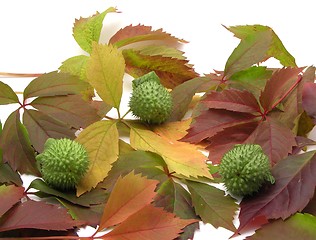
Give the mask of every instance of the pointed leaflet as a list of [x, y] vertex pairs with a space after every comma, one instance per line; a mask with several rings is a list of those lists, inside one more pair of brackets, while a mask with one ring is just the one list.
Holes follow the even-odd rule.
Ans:
[[0, 232], [21, 229], [31, 229], [57, 230], [61, 231], [64, 230], [71, 229], [76, 226], [80, 226], [84, 223], [82, 222], [72, 220], [71, 216], [67, 212], [66, 208], [62, 208], [58, 205], [53, 205], [40, 201], [27, 200], [26, 202], [20, 203], [9, 211], [4, 217], [4, 221], [0, 223]]
[[314, 83], [305, 83], [303, 89], [303, 93], [302, 91], [303, 96], [302, 101], [303, 107], [307, 114], [313, 118], [316, 119], [316, 109], [315, 105], [316, 99], [316, 84]]
[[12, 170], [17, 171], [17, 170], [21, 173], [30, 173], [36, 175], [40, 174], [39, 173], [36, 166], [35, 159], [35, 154], [30, 142], [28, 134], [24, 126], [20, 121], [20, 115], [18, 110], [11, 113], [11, 114], [6, 121], [3, 130], [0, 141], [0, 147], [3, 151], [3, 162], [7, 163], [11, 166]]
[[275, 72], [272, 76], [270, 80], [268, 80], [262, 93], [260, 97], [260, 102], [265, 111], [268, 112], [270, 111], [293, 90], [302, 79], [302, 77], [298, 75], [302, 72], [303, 68], [284, 68]]
[[293, 155], [277, 163], [272, 170], [272, 174], [275, 179], [275, 184], [269, 186], [256, 195], [254, 197], [242, 200], [241, 205], [240, 203], [241, 210], [239, 215], [240, 225], [237, 231], [238, 233], [245, 231], [249, 225], [259, 227], [257, 221], [259, 218], [272, 219], [280, 218], [285, 219], [298, 211], [302, 211], [314, 195], [316, 183], [316, 158], [315, 151], [311, 151], [300, 155]]
[[129, 240], [141, 239], [162, 240], [168, 240], [176, 238], [185, 226], [197, 221], [198, 220], [186, 220], [177, 218], [174, 214], [166, 212], [163, 209], [154, 207], [152, 205], [148, 205], [139, 211], [130, 216], [122, 223], [109, 233], [103, 236], [103, 239], [110, 240], [122, 239]]
[[194, 143], [198, 143], [205, 139], [209, 138], [228, 127], [237, 126], [246, 123], [253, 122], [256, 117], [255, 115], [248, 113], [238, 113], [222, 109], [209, 109], [202, 111], [200, 115], [194, 119], [193, 123], [188, 131], [188, 133], [183, 139], [183, 141]]
[[[2, 163], [2, 155], [0, 158], [0, 183], [13, 184], [17, 185], [18, 186], [22, 186], [23, 183], [20, 176], [18, 172], [13, 171], [11, 167], [6, 163]], [[0, 154], [2, 154], [1, 152], [1, 148], [0, 150]]]
[[54, 138], [58, 139], [63, 138], [75, 139], [75, 132], [69, 128], [71, 127], [53, 118], [38, 111], [30, 109], [24, 110], [23, 118], [23, 122], [28, 131], [31, 142], [34, 147], [36, 151], [41, 152], [44, 150], [44, 144], [48, 138]]
[[131, 146], [138, 150], [151, 151], [156, 153], [162, 156], [167, 165], [170, 172], [174, 172], [177, 174], [183, 175], [187, 177], [191, 176], [197, 178], [198, 176], [202, 176], [212, 178], [207, 169], [205, 161], [205, 157], [202, 153], [198, 151], [197, 147], [188, 143], [181, 142], [163, 138], [151, 131], [144, 128], [140, 126], [132, 126], [131, 130], [130, 137]]
[[164, 57], [159, 55], [155, 56], [151, 56], [142, 54], [138, 51], [133, 49], [123, 49], [122, 52], [124, 56], [126, 63], [126, 72], [136, 78], [141, 76], [151, 71], [155, 71], [155, 72], [160, 78], [161, 82], [165, 87], [174, 89], [173, 88], [182, 83], [193, 78], [197, 77], [197, 72], [196, 74], [191, 65], [189, 65], [187, 60], [183, 60], [169, 57]]
[[192, 120], [193, 119], [189, 118], [181, 121], [169, 122], [159, 125], [153, 127], [152, 130], [153, 131], [161, 137], [166, 139], [168, 141], [176, 141], [182, 138], [187, 134], [187, 130], [189, 127]]
[[81, 79], [79, 80], [86, 80], [86, 67], [89, 57], [85, 55], [78, 55], [65, 60], [59, 68], [62, 72], [69, 73], [73, 75], [77, 76]]
[[155, 195], [156, 195], [155, 191], [156, 187], [159, 182], [155, 180], [150, 180], [144, 177], [142, 177], [131, 172], [127, 175], [118, 179], [105, 206], [102, 218], [99, 227], [99, 231], [101, 231], [108, 227], [116, 225], [126, 220], [132, 214], [136, 213], [144, 207], [152, 202]]
[[99, 40], [103, 24], [103, 21], [107, 13], [116, 12], [118, 11], [115, 8], [111, 7], [101, 13], [98, 12], [94, 15], [90, 17], [77, 19], [75, 21], [73, 29], [73, 35], [76, 41], [82, 49], [88, 52], [89, 53], [91, 53], [92, 47], [92, 43], [94, 42], [98, 42]]
[[212, 91], [207, 94], [205, 98], [201, 101], [206, 107], [216, 109], [224, 109], [232, 111], [250, 113], [256, 112], [260, 113], [260, 107], [256, 99], [253, 94], [247, 91], [243, 91], [232, 89], [228, 89], [221, 92]]
[[227, 28], [230, 31], [235, 34], [235, 36], [243, 40], [244, 39], [251, 35], [255, 34], [259, 34], [263, 32], [271, 32], [272, 37], [272, 41], [271, 41], [269, 50], [267, 52], [266, 59], [263, 60], [265, 60], [270, 57], [274, 57], [274, 58], [278, 59], [283, 66], [288, 66], [295, 67], [296, 65], [294, 57], [288, 52], [277, 35], [276, 34], [271, 28], [267, 26], [257, 25], [246, 25], [242, 26], [235, 26]]
[[289, 240], [303, 239], [306, 240], [314, 240], [316, 235], [316, 217], [310, 214], [306, 214], [296, 213], [295, 215], [284, 221], [280, 219], [262, 227], [261, 229], [257, 230], [255, 234], [245, 238], [248, 240], [264, 240], [268, 239]]
[[288, 154], [292, 152], [292, 147], [296, 145], [295, 137], [291, 130], [287, 128], [280, 123], [276, 121], [272, 118], [267, 118], [267, 120], [260, 122], [258, 126], [245, 141], [244, 143], [253, 143], [261, 145], [265, 153], [269, 158], [271, 162], [272, 166], [281, 160], [288, 156]]
[[159, 56], [175, 58], [180, 60], [184, 60], [187, 58], [184, 56], [184, 52], [172, 47], [170, 47], [163, 45], [150, 45], [146, 46], [141, 46], [133, 49], [140, 52], [140, 54], [152, 56], [161, 55]]
[[41, 97], [36, 99], [29, 104], [43, 113], [48, 115], [77, 129], [84, 128], [93, 123], [100, 120], [102, 118], [98, 114], [96, 109], [91, 106], [88, 102], [83, 100], [80, 95], [68, 95], [64, 96], [46, 97]]
[[19, 101], [18, 97], [15, 92], [14, 92], [10, 86], [0, 81], [0, 105], [3, 105], [13, 103], [18, 103]]
[[116, 48], [110, 45], [104, 45], [93, 43], [92, 48], [93, 46], [92, 52], [87, 64], [87, 81], [94, 87], [98, 94], [102, 99], [106, 103], [113, 107], [118, 108], [120, 104], [122, 93], [122, 88], [123, 78], [125, 66], [124, 59], [121, 52]]
[[212, 224], [215, 228], [222, 227], [235, 232], [235, 228], [233, 224], [233, 217], [237, 209], [237, 205], [234, 199], [229, 196], [230, 195], [225, 196], [225, 192], [218, 189], [212, 186], [202, 183], [187, 181], [187, 185], [191, 193], [193, 205], [197, 214], [199, 215], [204, 223], [208, 223]]
[[182, 39], [179, 39], [175, 37], [170, 34], [165, 32], [161, 29], [156, 30], [152, 30], [152, 27], [148, 26], [140, 25], [134, 26], [130, 25], [123, 28], [121, 29], [113, 35], [109, 41], [109, 43], [114, 45], [117, 47], [122, 47], [132, 43], [151, 40], [162, 40], [167, 42], [165, 43], [177, 43], [179, 42], [186, 43], [186, 41]]
[[228, 59], [226, 63], [224, 72], [225, 76], [229, 77], [235, 73], [248, 68], [257, 63], [261, 62], [265, 60], [266, 54], [271, 44], [272, 39], [272, 35], [270, 31], [265, 31], [263, 32], [258, 32], [255, 34], [250, 34], [246, 36], [234, 50]]
[[13, 185], [8, 186], [4, 185], [0, 185], [0, 197], [1, 201], [0, 208], [0, 218], [2, 217], [4, 213], [5, 213], [13, 206], [18, 202], [20, 201], [24, 194], [24, 188], [22, 187], [17, 187]]
[[119, 138], [118, 131], [116, 126], [116, 122], [108, 121], [100, 121], [91, 125], [85, 129], [81, 132], [76, 140], [83, 145], [86, 149], [88, 153], [90, 163], [88, 172], [85, 175], [77, 187], [77, 195], [79, 196], [85, 192], [89, 191], [93, 188], [106, 177], [112, 166], [112, 163], [117, 160], [119, 152], [118, 145]]
[[24, 95], [24, 99], [32, 97], [38, 97], [36, 96], [42, 97], [49, 96], [62, 95], [75, 94], [79, 94], [89, 88], [89, 84], [81, 80], [77, 77], [73, 75], [66, 73], [60, 73], [55, 71], [48, 73], [44, 74], [30, 82], [28, 86], [25, 89], [23, 95]]

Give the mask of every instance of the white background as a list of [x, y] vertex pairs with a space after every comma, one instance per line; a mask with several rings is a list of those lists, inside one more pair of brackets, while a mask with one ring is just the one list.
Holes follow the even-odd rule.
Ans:
[[[161, 28], [175, 36], [190, 41], [183, 48], [190, 63], [194, 65], [197, 72], [201, 74], [224, 69], [225, 63], [230, 54], [240, 41], [222, 26], [222, 24], [226, 26], [260, 24], [270, 26], [278, 35], [287, 49], [295, 57], [298, 66], [307, 66], [316, 64], [316, 15], [315, 4], [313, 0], [287, 1], [268, 0], [262, 1], [253, 1], [219, 0], [215, 1], [201, 0], [188, 1], [184, 0], [161, 0], [157, 1], [141, 0], [119, 0], [115, 1], [105, 0], [19, 0], [0, 0], [0, 72], [29, 73], [42, 73], [56, 70], [65, 59], [82, 53], [72, 36], [73, 19], [81, 17], [88, 17], [97, 11], [101, 12], [111, 6], [117, 7], [121, 14], [110, 13], [106, 16], [100, 42], [106, 43], [110, 36], [120, 28], [130, 24], [140, 24], [149, 25], [156, 29]], [[194, 240], [208, 239], [227, 240], [232, 233], [222, 229], [215, 229], [209, 225], [203, 226], [201, 231], [196, 234]], [[5, 78], [0, 79], [13, 87], [15, 91], [22, 91], [31, 79]], [[14, 106], [0, 106], [0, 118], [3, 123]], [[278, 62], [273, 60], [266, 62], [271, 67], [279, 67]], [[242, 236], [234, 239], [243, 239]], [[128, 95], [124, 95], [125, 101]]]

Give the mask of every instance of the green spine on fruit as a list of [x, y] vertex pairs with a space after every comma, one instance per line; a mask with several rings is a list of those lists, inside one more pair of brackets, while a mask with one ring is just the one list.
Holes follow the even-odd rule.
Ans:
[[157, 76], [153, 71], [139, 78], [134, 80], [133, 83], [133, 91], [129, 102], [129, 106], [134, 116], [140, 118], [141, 121], [146, 122], [150, 124], [160, 124], [166, 121], [169, 117], [172, 110], [172, 97], [168, 90], [164, 86], [160, 84], [159, 78]]
[[241, 196], [251, 195], [259, 191], [260, 187], [268, 180], [272, 185], [275, 181], [275, 180], [271, 173], [270, 166], [270, 162], [268, 157], [264, 153], [260, 145], [254, 144], [236, 144], [234, 148], [227, 152], [223, 157], [219, 166], [219, 173], [223, 180], [224, 184], [226, 188], [232, 195]]
[[75, 187], [80, 181], [88, 169], [89, 165], [88, 153], [87, 152], [83, 145], [75, 141], [68, 139], [57, 139], [49, 138], [45, 143], [43, 152], [36, 156], [38, 166], [43, 178], [46, 183], [54, 188], [61, 190], [70, 190], [75, 188]]

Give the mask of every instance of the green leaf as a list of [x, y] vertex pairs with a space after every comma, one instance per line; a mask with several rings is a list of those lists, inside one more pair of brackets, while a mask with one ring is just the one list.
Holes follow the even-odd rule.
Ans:
[[270, 46], [272, 40], [272, 36], [270, 31], [262, 31], [264, 32], [259, 32], [255, 34], [250, 34], [243, 38], [240, 43], [231, 54], [226, 63], [224, 72], [227, 77], [229, 77], [235, 73], [248, 68], [255, 64], [260, 62], [264, 60], [267, 52]]
[[22, 186], [23, 183], [21, 179], [19, 174], [17, 172], [13, 171], [11, 167], [6, 163], [2, 163], [2, 156], [0, 159], [0, 183], [13, 184], [17, 185], [18, 186]]
[[131, 75], [136, 78], [140, 77], [154, 70], [159, 77], [163, 85], [168, 88], [173, 88], [182, 83], [198, 76], [191, 65], [185, 60], [169, 57], [165, 57], [160, 55], [156, 55], [152, 56], [143, 54], [139, 51], [132, 49], [123, 49], [122, 52], [124, 56], [126, 63], [126, 71]]
[[92, 49], [92, 43], [94, 42], [98, 42], [99, 40], [103, 24], [104, 19], [107, 14], [113, 12], [117, 12], [116, 8], [111, 7], [101, 13], [98, 12], [94, 15], [90, 17], [77, 19], [75, 21], [73, 29], [73, 35], [75, 39], [81, 48], [89, 53], [91, 53]]
[[5, 122], [3, 130], [0, 141], [0, 147], [3, 151], [3, 162], [9, 164], [14, 171], [18, 170], [21, 174], [26, 173], [37, 175], [39, 175], [39, 172], [36, 166], [35, 155], [34, 151], [31, 144], [28, 134], [24, 126], [20, 121], [20, 115], [18, 110], [12, 113]]
[[144, 46], [135, 48], [133, 49], [140, 52], [140, 54], [152, 56], [161, 55], [159, 56], [167, 57], [176, 58], [180, 60], [184, 60], [187, 58], [183, 55], [184, 53], [184, 52], [172, 47], [170, 47], [163, 45], [151, 45], [147, 46]]
[[69, 73], [73, 75], [77, 76], [82, 80], [86, 80], [86, 67], [89, 57], [85, 55], [78, 55], [80, 56], [75, 56], [65, 60], [59, 68], [60, 71], [65, 73]]
[[40, 97], [60, 95], [79, 94], [89, 88], [89, 84], [79, 79], [75, 76], [71, 75], [67, 73], [59, 73], [55, 71], [45, 74], [44, 74], [30, 82], [30, 84], [25, 88], [24, 93], [24, 99], [32, 97]]
[[54, 138], [58, 139], [63, 138], [75, 139], [75, 132], [67, 125], [41, 112], [32, 109], [28, 109], [24, 111], [23, 118], [23, 122], [28, 131], [31, 142], [34, 147], [36, 151], [41, 152], [44, 150], [44, 144], [48, 138]]
[[276, 34], [271, 28], [267, 26], [257, 25], [245, 25], [243, 26], [236, 26], [227, 28], [227, 29], [235, 34], [235, 36], [241, 39], [245, 39], [248, 36], [254, 34], [259, 34], [260, 32], [264, 32], [266, 31], [271, 32], [272, 37], [272, 41], [270, 43], [270, 47], [268, 51], [267, 50], [267, 55], [265, 60], [269, 58], [269, 57], [273, 57], [279, 60], [282, 65], [287, 67], [288, 66], [295, 67], [296, 65], [294, 57], [288, 52], [279, 38]]
[[280, 219], [269, 224], [263, 226], [261, 229], [257, 230], [255, 234], [246, 238], [248, 240], [264, 240], [268, 239], [289, 240], [295, 240], [299, 239], [310, 240], [314, 240], [316, 235], [316, 217], [312, 215], [308, 214], [297, 213], [285, 221]]
[[8, 85], [0, 81], [0, 105], [3, 105], [13, 103], [19, 103], [19, 101], [18, 97], [11, 87]]
[[235, 228], [233, 224], [233, 218], [237, 209], [237, 205], [234, 199], [229, 196], [230, 195], [225, 196], [225, 192], [207, 184], [190, 181], [187, 181], [187, 185], [191, 194], [194, 207], [196, 212], [201, 218], [204, 223], [208, 223], [212, 224], [215, 228], [222, 227], [235, 232]]
[[125, 70], [125, 64], [123, 56], [121, 52], [116, 48], [110, 45], [104, 45], [93, 43], [93, 49], [89, 60], [87, 64], [87, 81], [94, 87], [101, 99], [109, 105], [118, 109], [120, 104], [122, 94], [123, 82], [123, 78]]

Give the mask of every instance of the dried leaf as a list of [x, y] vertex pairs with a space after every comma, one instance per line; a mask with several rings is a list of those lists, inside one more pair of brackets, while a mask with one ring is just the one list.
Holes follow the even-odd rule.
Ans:
[[90, 163], [89, 169], [77, 187], [77, 195], [79, 196], [85, 192], [89, 191], [93, 188], [106, 177], [112, 166], [112, 163], [117, 160], [119, 151], [118, 146], [119, 137], [118, 132], [115, 121], [100, 121], [91, 125], [85, 129], [81, 132], [76, 140], [84, 146], [88, 152]]
[[11, 87], [8, 85], [0, 81], [0, 105], [3, 105], [13, 103], [18, 103], [19, 101], [18, 97]]
[[1, 200], [0, 211], [0, 218], [13, 206], [18, 202], [20, 201], [24, 194], [24, 188], [22, 187], [17, 187], [13, 185], [8, 186], [4, 185], [0, 185], [0, 196]]
[[98, 94], [104, 102], [113, 107], [118, 108], [120, 104], [122, 93], [122, 88], [123, 78], [125, 66], [124, 59], [122, 53], [114, 47], [110, 45], [104, 45], [93, 43], [92, 46], [92, 52], [90, 58], [87, 63], [87, 81], [94, 87]]

